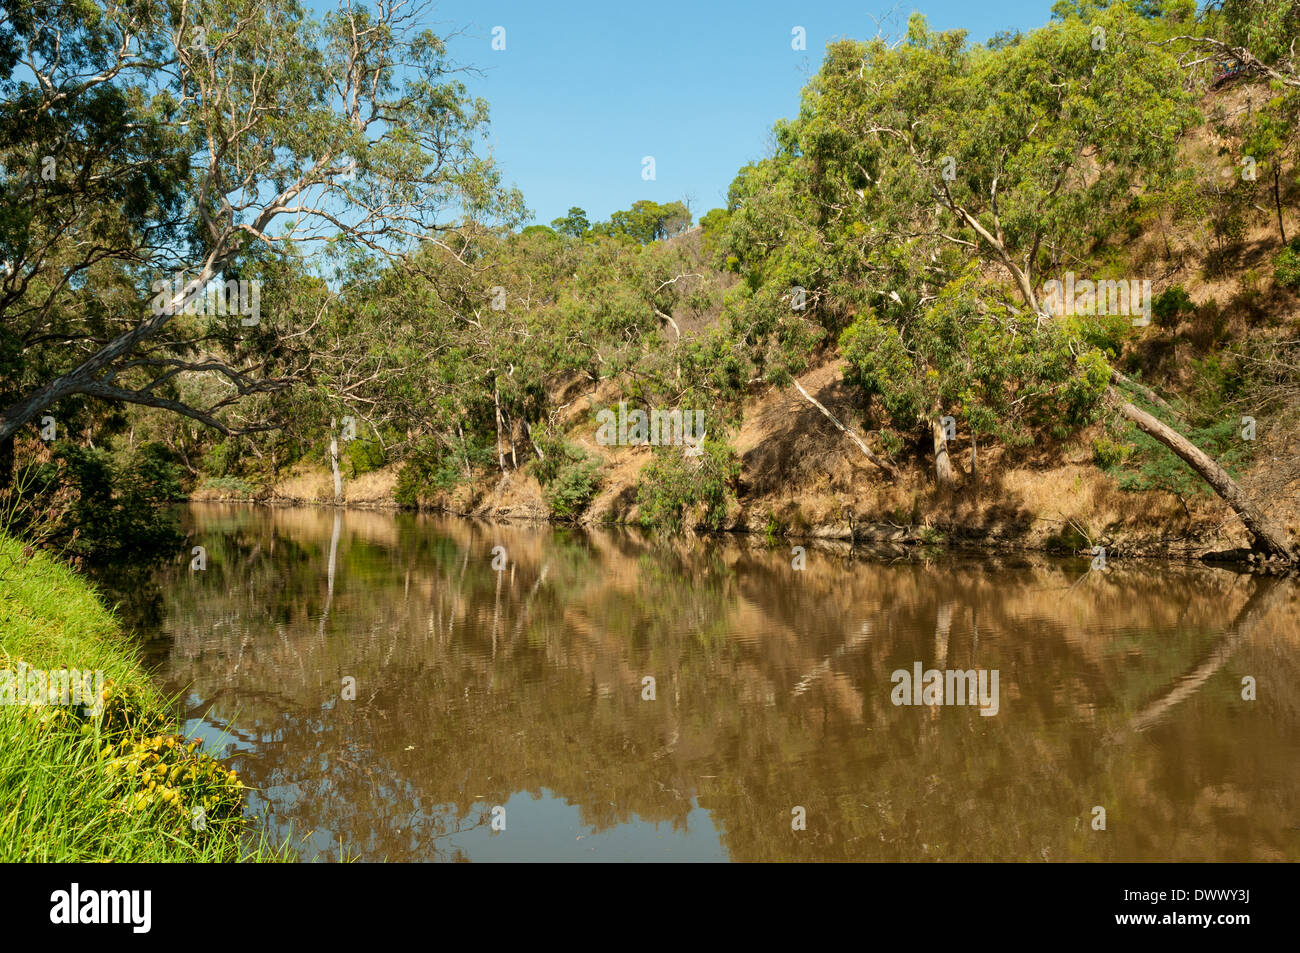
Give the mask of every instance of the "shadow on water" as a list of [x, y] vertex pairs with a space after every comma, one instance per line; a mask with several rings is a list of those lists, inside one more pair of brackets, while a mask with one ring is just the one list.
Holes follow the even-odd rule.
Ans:
[[[192, 732], [223, 742], [254, 795], [251, 807], [272, 832], [305, 843], [305, 855], [409, 860], [916, 860], [1294, 860], [1300, 841], [1300, 626], [1295, 583], [1190, 566], [1118, 565], [1090, 574], [1088, 562], [960, 557], [880, 562], [809, 549], [804, 570], [793, 569], [790, 548], [750, 540], [650, 539], [635, 532], [500, 526], [407, 514], [195, 505], [183, 517], [192, 542], [207, 549], [207, 570], [165, 567], [154, 578], [164, 608], [145, 645], [166, 689], [183, 693]], [[998, 672], [997, 713], [986, 717], [971, 705], [894, 705], [895, 671], [911, 673], [922, 669]], [[1242, 698], [1246, 675], [1257, 679], [1257, 699]], [[1095, 806], [1106, 809], [1106, 830], [1093, 830]], [[493, 570], [495, 546], [505, 548], [504, 569]], [[807, 829], [791, 829], [802, 808]]]

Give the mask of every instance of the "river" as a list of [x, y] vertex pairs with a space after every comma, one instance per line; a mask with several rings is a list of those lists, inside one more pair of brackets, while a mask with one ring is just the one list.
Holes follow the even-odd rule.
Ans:
[[[635, 531], [501, 525], [405, 513], [196, 504], [183, 508], [183, 528], [206, 553], [206, 569], [191, 569], [190, 556], [155, 573], [156, 619], [140, 633], [147, 661], [184, 706], [187, 730], [226, 755], [251, 787], [250, 814], [277, 842], [289, 837], [305, 859], [647, 861], [874, 860], [1293, 860], [1300, 856], [1300, 629], [1295, 582], [1193, 565], [1119, 561], [1094, 571], [1088, 561], [981, 555], [872, 553], [786, 541], [647, 536]], [[911, 691], [933, 669], [942, 681], [936, 691]]]

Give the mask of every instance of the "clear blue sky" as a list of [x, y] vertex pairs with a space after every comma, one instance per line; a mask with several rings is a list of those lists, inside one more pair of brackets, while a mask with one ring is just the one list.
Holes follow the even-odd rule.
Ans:
[[[580, 2], [532, 0], [440, 0], [429, 15], [437, 32], [464, 29], [449, 45], [456, 62], [483, 71], [466, 79], [472, 91], [492, 104], [491, 148], [508, 182], [520, 187], [537, 223], [545, 224], [577, 204], [595, 222], [643, 197], [661, 202], [690, 198], [695, 217], [724, 204], [728, 187], [741, 165], [767, 154], [770, 130], [777, 119], [797, 114], [800, 89], [819, 66], [828, 40], [843, 38], [866, 39], [878, 32], [872, 16], [881, 17], [886, 33], [900, 34], [913, 9], [925, 14], [934, 28], [967, 28], [973, 41], [982, 41], [1002, 29], [1031, 29], [1049, 21], [1051, 0], [921, 0], [854, 3], [843, 0], [726, 0], [675, 0]], [[655, 157], [656, 181], [642, 180], [642, 156]], [[792, 28], [805, 27], [807, 51], [792, 50]], [[493, 27], [505, 27], [505, 51], [492, 50]]]

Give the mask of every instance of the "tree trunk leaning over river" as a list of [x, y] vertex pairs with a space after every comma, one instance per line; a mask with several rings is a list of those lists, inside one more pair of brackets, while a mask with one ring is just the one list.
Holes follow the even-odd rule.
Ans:
[[1286, 532], [1272, 522], [1224, 468], [1203, 451], [1171, 427], [1128, 401], [1112, 386], [1107, 395], [1120, 414], [1172, 451], [1202, 477], [1233, 510], [1252, 536], [1254, 549], [1271, 557], [1280, 557], [1292, 562], [1296, 558]]

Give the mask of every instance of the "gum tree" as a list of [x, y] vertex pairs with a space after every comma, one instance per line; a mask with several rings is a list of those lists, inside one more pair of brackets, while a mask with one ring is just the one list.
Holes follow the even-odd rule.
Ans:
[[[187, 315], [184, 308], [215, 280], [255, 281], [276, 262], [293, 262], [302, 273], [337, 249], [403, 262], [420, 245], [440, 246], [457, 257], [448, 236], [467, 221], [515, 214], [519, 197], [501, 190], [494, 167], [475, 152], [487, 113], [456, 78], [442, 39], [419, 26], [423, 6], [383, 0], [370, 10], [348, 3], [316, 22], [293, 0], [212, 0], [171, 4], [143, 1], [127, 5], [86, 3], [7, 14], [0, 63], [3, 70], [6, 156], [53, 154], [55, 177], [43, 185], [7, 186], [2, 240], [7, 261], [0, 306], [7, 355], [19, 354], [21, 389], [7, 394], [0, 415], [0, 441], [8, 442], [19, 429], [73, 395], [154, 407], [190, 417], [227, 434], [266, 429], [273, 421], [231, 422], [230, 413], [246, 396], [279, 392], [307, 371], [313, 356], [301, 348], [306, 329], [285, 327], [274, 315]], [[196, 405], [180, 400], [178, 383], [197, 376], [218, 380], [216, 400]], [[26, 201], [21, 188], [50, 190], [51, 201]], [[160, 292], [155, 282], [179, 272], [185, 280]], [[119, 136], [109, 120], [116, 109], [124, 117]]]
[[1111, 372], [1098, 350], [1089, 350], [1076, 359], [1070, 336], [1058, 324], [1039, 323], [1027, 314], [1000, 315], [981, 296], [975, 272], [950, 281], [912, 321], [897, 323], [879, 320], [872, 311], [859, 316], [841, 335], [840, 347], [851, 368], [845, 375], [868, 395], [878, 398], [894, 427], [932, 429], [935, 452], [935, 477], [940, 486], [954, 483], [946, 430], [939, 421], [947, 414], [962, 418], [972, 438], [972, 475], [978, 436], [993, 439], [1009, 446], [1025, 446], [1044, 429], [1061, 439], [1093, 420]]
[[[963, 32], [934, 33], [914, 15], [904, 44], [836, 44], [806, 96], [803, 119], [823, 141], [856, 141], [856, 183], [848, 176], [862, 203], [873, 208], [872, 228], [913, 260], [910, 270], [942, 284], [944, 254], [984, 262], [1004, 272], [1038, 327], [1052, 320], [1035, 290], [1040, 278], [1083, 254], [1134, 213], [1134, 195], [1160, 181], [1172, 169], [1177, 142], [1191, 115], [1173, 56], [1148, 42], [1142, 20], [1123, 4], [1099, 11], [1087, 22], [1070, 16], [996, 50], [967, 47]], [[1239, 515], [1260, 550], [1271, 555], [1290, 556], [1289, 541], [1218, 464], [1163, 421], [1133, 404], [1114, 384], [1105, 393], [1115, 410], [1190, 464]], [[914, 321], [914, 306], [896, 291], [897, 322]], [[924, 283], [917, 304], [936, 292]], [[1116, 384], [1132, 384], [1115, 371]]]

